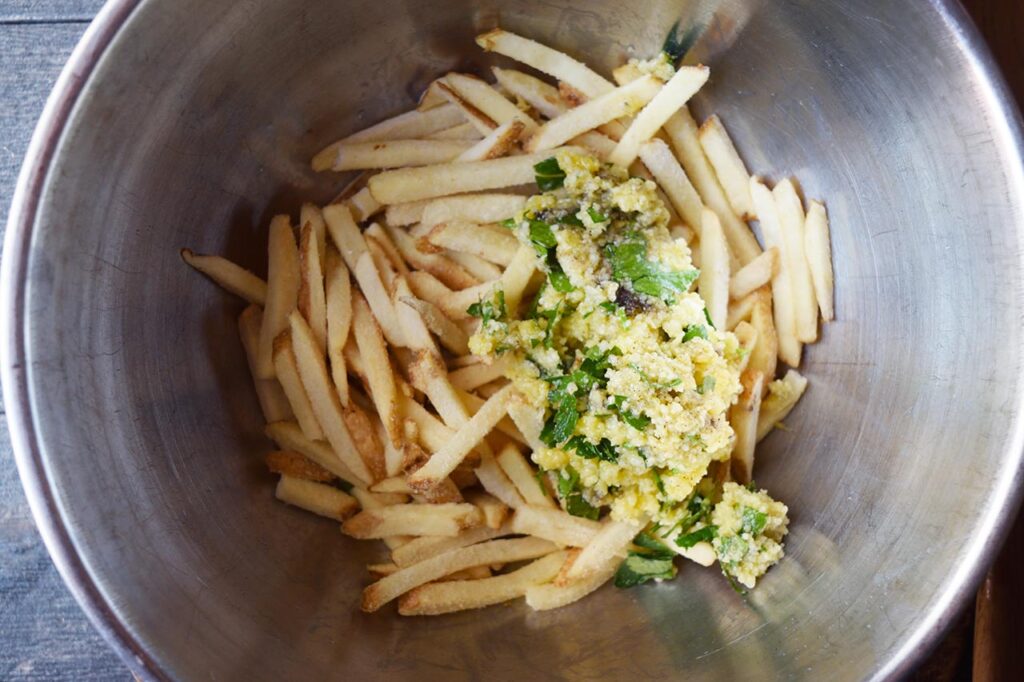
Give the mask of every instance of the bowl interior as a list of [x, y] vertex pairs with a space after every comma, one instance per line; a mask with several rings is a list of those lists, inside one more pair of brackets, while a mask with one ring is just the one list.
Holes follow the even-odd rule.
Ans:
[[[71, 543], [114, 617], [163, 673], [179, 678], [318, 679], [384, 675], [450, 679], [521, 675], [586, 679], [625, 676], [852, 678], [893, 673], [942, 625], [950, 603], [966, 591], [1015, 493], [1021, 446], [1022, 180], [1016, 129], [958, 10], [939, 3], [751, 2], [572, 3], [567, 0], [422, 3], [408, 0], [213, 3], [141, 1], [98, 62], [65, 130], [32, 232], [19, 255], [26, 355], [22, 360], [31, 416], [43, 468]], [[804, 357], [811, 388], [796, 411], [759, 451], [758, 481], [789, 505], [793, 522], [785, 559], [746, 601], [736, 596], [715, 571], [687, 565], [675, 582], [624, 591], [609, 587], [568, 609], [534, 614], [521, 605], [423, 620], [357, 610], [366, 564], [380, 559], [379, 547], [342, 538], [335, 524], [277, 504], [260, 458], [268, 447], [235, 331], [240, 305], [180, 263], [179, 247], [224, 254], [262, 272], [269, 216], [333, 196], [342, 179], [308, 172], [310, 155], [338, 136], [410, 107], [429, 80], [451, 68], [478, 71], [493, 62], [474, 47], [474, 33], [498, 24], [566, 50], [607, 73], [626, 57], [653, 55], [676, 20], [699, 36], [689, 57], [711, 65], [712, 79], [693, 105], [698, 117], [716, 110], [729, 127], [752, 171], [773, 179], [796, 175], [806, 195], [826, 199], [832, 224], [838, 318]]]

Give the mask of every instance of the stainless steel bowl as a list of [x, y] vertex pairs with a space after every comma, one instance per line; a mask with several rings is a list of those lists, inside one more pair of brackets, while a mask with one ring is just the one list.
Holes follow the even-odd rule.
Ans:
[[[3, 267], [3, 384], [19, 467], [43, 536], [68, 584], [110, 642], [145, 676], [187, 679], [886, 678], [909, 670], [968, 597], [1015, 510], [1021, 477], [1024, 331], [1024, 178], [1020, 119], [975, 30], [955, 1], [589, 2], [542, 0], [425, 3], [414, 0], [288, 1], [113, 0], [91, 27], [54, 92], [30, 150], [7, 233]], [[273, 211], [296, 211], [300, 198], [329, 199], [338, 180], [309, 173], [306, 162], [320, 144], [407, 107], [430, 78], [450, 68], [475, 69], [490, 63], [471, 42], [475, 32], [499, 23], [577, 54], [606, 72], [624, 56], [653, 54], [676, 19], [701, 31], [691, 57], [710, 63], [713, 76], [695, 108], [722, 114], [753, 169], [775, 178], [795, 173], [810, 196], [827, 198], [833, 229], [839, 318], [805, 357], [812, 388], [788, 423], [760, 452], [759, 481], [790, 505], [794, 524], [785, 559], [745, 601], [714, 572], [687, 565], [673, 583], [624, 591], [609, 587], [572, 608], [536, 614], [519, 605], [428, 620], [361, 614], [356, 607], [367, 564], [380, 550], [342, 538], [335, 525], [276, 504], [259, 456], [267, 448], [234, 328], [240, 305], [184, 267], [176, 254], [182, 245], [226, 254], [260, 270], [266, 222]]]

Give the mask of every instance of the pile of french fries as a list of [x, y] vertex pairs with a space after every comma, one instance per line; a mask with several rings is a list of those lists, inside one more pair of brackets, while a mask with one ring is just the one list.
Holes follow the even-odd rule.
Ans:
[[[672, 214], [673, 234], [688, 241], [702, 271], [698, 285], [716, 327], [732, 329], [750, 353], [742, 379], [744, 391], [729, 415], [737, 437], [730, 475], [741, 482], [750, 480], [755, 445], [791, 410], [808, 383], [792, 368], [772, 391], [778, 360], [797, 368], [803, 344], [816, 341], [818, 316], [832, 320], [832, 277], [827, 217], [822, 203], [810, 202], [806, 214], [794, 183], [784, 179], [772, 189], [748, 172], [720, 120], [713, 115], [699, 128], [684, 104], [709, 77], [706, 67], [682, 67], [665, 83], [630, 63], [614, 71], [614, 84], [564, 53], [499, 29], [476, 38], [479, 45], [554, 78], [556, 85], [514, 68], [493, 68], [494, 82], [452, 72], [432, 82], [415, 109], [337, 141], [313, 157], [312, 166], [319, 171], [363, 171], [328, 206], [302, 205], [298, 226], [282, 214], [269, 224], [269, 262], [266, 280], [222, 258], [182, 251], [183, 260], [250, 304], [239, 317], [239, 331], [270, 437], [280, 448], [265, 457], [270, 470], [279, 475], [278, 499], [340, 523], [344, 535], [384, 541], [390, 557], [367, 568], [376, 580], [365, 589], [361, 608], [373, 612], [394, 599], [403, 615], [440, 614], [522, 598], [536, 610], [571, 604], [611, 578], [643, 523], [578, 518], [561, 510], [549, 482], [527, 458], [544, 416], [528, 412], [505, 377], [509, 360], [473, 357], [467, 344], [478, 323], [466, 309], [500, 287], [512, 312], [543, 279], [534, 251], [497, 224], [517, 213], [534, 189], [534, 165], [565, 144], [629, 168], [633, 174], [655, 179]], [[764, 251], [746, 222], [760, 221]], [[707, 565], [715, 558], [695, 551], [688, 555]]]

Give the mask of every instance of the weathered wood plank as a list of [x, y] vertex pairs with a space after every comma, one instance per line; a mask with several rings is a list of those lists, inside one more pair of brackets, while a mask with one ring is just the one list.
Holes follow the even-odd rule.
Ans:
[[104, 4], [104, 0], [4, 0], [0, 5], [0, 22], [43, 22], [66, 21], [90, 21]]

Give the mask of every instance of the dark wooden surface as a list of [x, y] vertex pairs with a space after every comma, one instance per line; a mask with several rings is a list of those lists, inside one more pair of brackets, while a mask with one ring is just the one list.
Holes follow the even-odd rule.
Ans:
[[[93, 629], [61, 581], [38, 536], [18, 480], [5, 422], [0, 421], [0, 680], [128, 680], [132, 677]], [[99, 0], [0, 0], [0, 226], [5, 225], [16, 176], [33, 128], [59, 70], [103, 1]], [[1019, 633], [1024, 631], [1021, 572], [1024, 530], [1018, 530], [979, 599], [977, 619], [987, 630], [980, 635], [974, 665], [986, 657], [1000, 665], [1003, 657], [1016, 655], [1016, 665], [1020, 665]], [[1024, 0], [969, 0], [965, 1], [994, 50], [1018, 96], [1024, 92]], [[969, 679], [973, 647], [970, 633], [975, 619], [972, 608], [966, 612], [945, 643], [915, 678], [955, 680]], [[980, 679], [1024, 679], [1020, 676], [976, 676]]]

